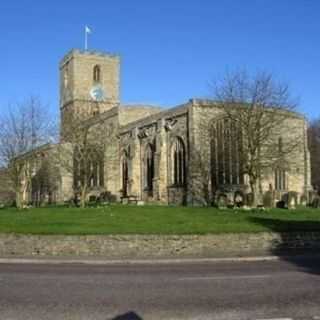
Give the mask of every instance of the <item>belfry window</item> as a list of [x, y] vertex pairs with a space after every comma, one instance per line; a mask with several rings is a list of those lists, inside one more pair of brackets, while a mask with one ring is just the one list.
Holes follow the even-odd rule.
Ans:
[[93, 81], [97, 83], [97, 82], [101, 82], [101, 70], [99, 65], [95, 65], [93, 69]]
[[154, 169], [154, 147], [150, 144], [148, 144], [145, 150], [144, 169], [144, 174], [145, 180], [144, 178], [145, 184], [145, 190], [148, 191], [152, 192], [153, 190]]
[[184, 186], [186, 181], [186, 177], [185, 152], [185, 147], [183, 142], [181, 138], [176, 138], [172, 146], [172, 152], [171, 156], [172, 158], [172, 181], [175, 186]]

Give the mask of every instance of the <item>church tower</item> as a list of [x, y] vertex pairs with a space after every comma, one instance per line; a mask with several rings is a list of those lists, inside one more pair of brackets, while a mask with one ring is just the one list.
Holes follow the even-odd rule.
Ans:
[[73, 50], [64, 57], [60, 63], [60, 101], [61, 123], [61, 134], [64, 139], [64, 128], [68, 125], [68, 121], [74, 117], [85, 120], [111, 109], [119, 106], [119, 75], [120, 61], [119, 56], [92, 51]]

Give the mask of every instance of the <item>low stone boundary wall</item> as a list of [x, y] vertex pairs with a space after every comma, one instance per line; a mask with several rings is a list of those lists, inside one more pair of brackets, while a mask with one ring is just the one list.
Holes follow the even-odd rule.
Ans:
[[213, 257], [239, 255], [252, 255], [258, 253], [277, 254], [282, 251], [295, 250], [303, 251], [320, 249], [320, 232], [303, 232], [298, 233], [268, 233], [246, 234], [190, 235], [110, 235], [106, 236], [102, 235], [78, 236], [50, 235], [34, 235], [0, 234], [0, 257], [17, 256], [92, 256], [104, 258], [170, 258]]

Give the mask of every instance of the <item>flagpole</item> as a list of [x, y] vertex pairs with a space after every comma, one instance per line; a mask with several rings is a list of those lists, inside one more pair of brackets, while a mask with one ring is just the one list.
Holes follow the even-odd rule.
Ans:
[[85, 51], [89, 50], [88, 49], [88, 34], [92, 33], [91, 32], [91, 30], [86, 24], [85, 27]]

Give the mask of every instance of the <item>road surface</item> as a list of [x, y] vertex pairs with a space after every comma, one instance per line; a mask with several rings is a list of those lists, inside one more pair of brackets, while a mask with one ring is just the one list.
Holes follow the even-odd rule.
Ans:
[[72, 319], [121, 320], [176, 319], [210, 319], [229, 320], [238, 319], [320, 319], [320, 259], [286, 261], [236, 262], [161, 264], [110, 265], [106, 266], [71, 264], [52, 265], [18, 264], [0, 264], [0, 320]]

